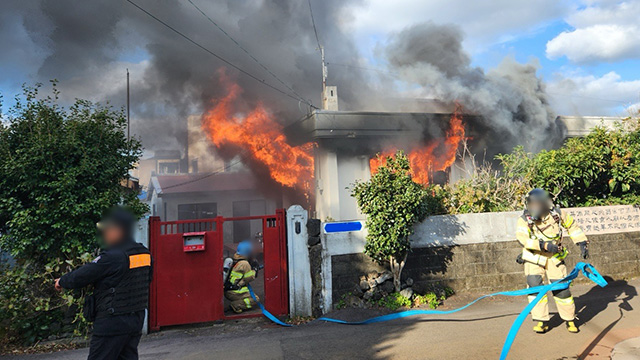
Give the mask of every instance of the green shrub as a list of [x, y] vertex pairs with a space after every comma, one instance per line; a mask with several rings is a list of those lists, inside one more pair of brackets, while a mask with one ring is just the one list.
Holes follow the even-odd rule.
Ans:
[[640, 129], [636, 120], [628, 119], [617, 125], [614, 129], [596, 128], [584, 137], [570, 139], [559, 149], [541, 152], [532, 158], [532, 166], [528, 172], [533, 185], [547, 189], [556, 196], [556, 202], [565, 207], [608, 204], [634, 203], [640, 194]]
[[376, 172], [369, 181], [356, 181], [351, 190], [351, 195], [355, 198], [362, 213], [366, 215], [366, 226], [368, 231], [365, 247], [365, 253], [380, 264], [389, 266], [394, 278], [394, 286], [397, 292], [401, 289], [400, 277], [410, 248], [409, 236], [414, 232], [413, 226], [420, 221], [428, 214], [435, 213], [430, 207], [434, 202], [428, 200], [430, 194], [425, 187], [413, 181], [411, 174], [410, 163], [403, 151], [398, 151], [395, 156], [387, 157], [384, 165], [380, 166]]
[[412, 303], [411, 299], [408, 298], [396, 292], [397, 293], [392, 293], [385, 296], [379, 300], [375, 301], [374, 304], [381, 307], [387, 308], [394, 311], [402, 307], [411, 307]]
[[[611, 129], [596, 127], [587, 136], [568, 139], [562, 147], [554, 150], [544, 150], [536, 154], [526, 152], [522, 146], [518, 146], [510, 153], [496, 156], [497, 171], [491, 164], [485, 163], [468, 170], [467, 176], [452, 184], [429, 187], [429, 199], [432, 209], [451, 214], [486, 212], [511, 211], [522, 209], [524, 196], [529, 190], [535, 187], [545, 188], [554, 195], [556, 203], [563, 207], [571, 207], [628, 204], [637, 204], [640, 199], [640, 125], [639, 118], [630, 118], [620, 122]], [[475, 163], [472, 155], [470, 163]]]
[[136, 193], [121, 186], [143, 151], [139, 139], [126, 137], [126, 119], [124, 111], [78, 99], [68, 110], [57, 104], [58, 94], [54, 83], [53, 95], [44, 97], [38, 94], [40, 86], [24, 88], [24, 93], [7, 113], [0, 114], [0, 248], [10, 253], [16, 261], [13, 268], [5, 268], [0, 276], [0, 332], [6, 333], [1, 340], [29, 344], [62, 330], [62, 325], [53, 329], [50, 325], [68, 322], [66, 332], [82, 332], [85, 326], [80, 314], [83, 292], [66, 292], [61, 295], [53, 290], [53, 279], [88, 260], [84, 254], [94, 252], [99, 246], [95, 224], [106, 210], [119, 203], [129, 206], [140, 216], [148, 209], [137, 197]]
[[19, 344], [28, 345], [52, 335], [57, 335], [64, 332], [70, 332], [76, 335], [86, 335], [87, 324], [78, 309], [81, 308], [84, 298], [84, 291], [66, 292], [61, 295], [54, 290], [54, 279], [77, 266], [91, 259], [91, 254], [85, 254], [75, 261], [68, 260], [63, 262], [54, 260], [43, 266], [36, 263], [22, 263], [12, 267], [4, 266], [0, 275], [0, 333], [5, 342]]

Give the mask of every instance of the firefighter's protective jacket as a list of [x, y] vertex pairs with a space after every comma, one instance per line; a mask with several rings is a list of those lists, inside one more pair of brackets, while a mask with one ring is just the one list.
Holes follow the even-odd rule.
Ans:
[[229, 281], [231, 285], [237, 286], [237, 290], [227, 290], [230, 292], [236, 294], [245, 294], [249, 295], [249, 291], [247, 287], [248, 284], [256, 278], [256, 274], [247, 258], [237, 254], [234, 254], [233, 259], [235, 264], [231, 271], [229, 275]]
[[587, 237], [571, 215], [560, 212], [560, 209], [556, 209], [548, 214], [543, 219], [535, 221], [530, 220], [524, 215], [518, 219], [516, 233], [516, 237], [523, 247], [523, 252], [522, 257], [524, 261], [540, 265], [544, 267], [548, 259], [554, 257], [562, 260], [566, 257], [568, 253], [566, 249], [557, 254], [553, 254], [544, 250], [540, 245], [540, 239], [544, 242], [551, 241], [556, 245], [560, 246], [562, 241], [563, 229], [566, 229], [568, 234], [575, 244], [582, 242], [587, 241]]

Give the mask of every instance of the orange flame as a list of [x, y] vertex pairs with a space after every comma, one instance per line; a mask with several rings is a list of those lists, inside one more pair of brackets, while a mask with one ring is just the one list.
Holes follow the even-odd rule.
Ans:
[[[409, 161], [411, 166], [411, 173], [414, 180], [419, 183], [427, 185], [430, 177], [434, 172], [443, 171], [451, 167], [455, 161], [458, 147], [465, 138], [465, 131], [462, 119], [461, 106], [457, 103], [455, 110], [451, 117], [450, 126], [445, 138], [432, 141], [425, 145], [410, 150], [407, 155]], [[385, 164], [387, 158], [394, 155], [397, 149], [387, 149], [374, 158], [370, 159], [370, 168], [372, 175], [377, 172], [378, 167]]]
[[235, 109], [236, 101], [243, 91], [238, 84], [234, 83], [221, 70], [220, 74], [221, 81], [228, 91], [225, 97], [215, 100], [215, 105], [203, 115], [202, 126], [216, 147], [232, 146], [244, 150], [241, 154], [243, 159], [260, 163], [266, 167], [271, 178], [282, 185], [307, 192], [310, 188], [314, 167], [312, 152], [312, 142], [298, 147], [289, 145], [282, 131], [282, 125], [273, 119], [273, 115], [260, 103], [255, 108], [245, 115], [237, 115]]

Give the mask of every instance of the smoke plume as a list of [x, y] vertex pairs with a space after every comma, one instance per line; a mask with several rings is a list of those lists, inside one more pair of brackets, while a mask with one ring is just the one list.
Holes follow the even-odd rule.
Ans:
[[[243, 90], [244, 112], [262, 102], [283, 125], [296, 121], [310, 111], [306, 103], [291, 99], [236, 71], [144, 14], [126, 1], [95, 0], [91, 1], [56, 0], [23, 1], [8, 0], [0, 23], [0, 45], [3, 49], [20, 41], [20, 49], [27, 52], [24, 65], [32, 77], [23, 81], [30, 83], [58, 79], [64, 99], [85, 98], [103, 102], [108, 101], [118, 107], [125, 105], [125, 68], [131, 70], [132, 133], [140, 136], [146, 149], [186, 149], [187, 116], [201, 114], [213, 106], [212, 100], [226, 96], [217, 75], [218, 68], [225, 67]], [[471, 66], [470, 56], [461, 48], [462, 34], [455, 26], [422, 24], [391, 35], [381, 52], [387, 60], [390, 73], [399, 75], [403, 83], [421, 87], [424, 96], [448, 103], [459, 101], [467, 112], [478, 115], [477, 123], [468, 124], [476, 130], [475, 141], [481, 146], [491, 146], [495, 151], [509, 151], [514, 144], [525, 143], [532, 150], [555, 145], [562, 137], [544, 93], [544, 84], [536, 75], [536, 64], [520, 64], [509, 58], [489, 73]], [[305, 99], [317, 106], [321, 103], [321, 74], [320, 57], [306, 1], [286, 0], [264, 1], [213, 1], [193, 0], [198, 6], [282, 80]], [[329, 83], [338, 86], [341, 110], [407, 110], [404, 101], [381, 101], [381, 99], [397, 99], [403, 96], [402, 87], [392, 75], [358, 69], [362, 60], [354, 40], [344, 25], [358, 0], [312, 1], [316, 25], [329, 62]], [[151, 0], [133, 0], [138, 4], [190, 38], [245, 70], [286, 92], [290, 92], [252, 60], [187, 1]], [[502, 139], [501, 145], [484, 139]], [[333, 62], [355, 66], [331, 66]], [[409, 110], [421, 110], [420, 104]]]
[[475, 140], [490, 153], [508, 151], [517, 144], [522, 144], [533, 151], [557, 146], [563, 138], [563, 129], [555, 120], [556, 116], [550, 107], [542, 80], [536, 76], [537, 67], [535, 63], [521, 64], [509, 57], [505, 58], [499, 66], [486, 73], [480, 68], [471, 66], [471, 59], [462, 47], [463, 35], [458, 27], [451, 25], [437, 25], [430, 22], [412, 26], [396, 34], [391, 35], [383, 51], [391, 69], [407, 82], [419, 85], [432, 97], [447, 102], [460, 102], [466, 111], [477, 117], [478, 123], [468, 124], [475, 128]]

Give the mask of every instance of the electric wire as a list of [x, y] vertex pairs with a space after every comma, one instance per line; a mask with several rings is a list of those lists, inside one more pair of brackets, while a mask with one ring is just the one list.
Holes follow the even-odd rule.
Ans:
[[224, 34], [228, 38], [237, 46], [244, 52], [256, 63], [260, 66], [271, 75], [271, 76], [297, 96], [300, 100], [304, 100], [304, 97], [298, 93], [291, 87], [283, 81], [275, 74], [261, 62], [255, 57], [244, 47], [237, 41], [208, 15], [199, 7], [191, 0], [187, 0], [195, 9], [201, 13], [204, 17]]
[[147, 15], [183, 38], [221, 61], [237, 70], [243, 74], [272, 89], [288, 97], [297, 101], [301, 101], [313, 108], [318, 108], [304, 99], [300, 99], [286, 92], [275, 86], [268, 83], [264, 80], [252, 74], [236, 65], [210, 50], [167, 23], [154, 15], [131, 0], [125, 0]]
[[309, 7], [312, 24], [315, 36], [317, 43], [318, 49], [322, 48], [321, 47], [318, 34], [316, 27], [314, 18], [311, 4], [311, 0], [308, 0]]

